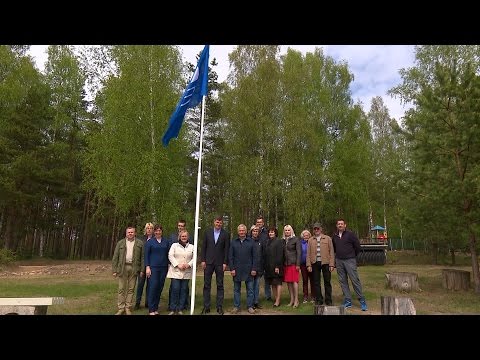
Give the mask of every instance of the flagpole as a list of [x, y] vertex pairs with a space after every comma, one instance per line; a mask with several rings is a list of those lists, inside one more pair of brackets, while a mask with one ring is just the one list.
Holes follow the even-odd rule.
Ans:
[[191, 305], [190, 314], [193, 315], [195, 307], [196, 278], [197, 255], [198, 241], [199, 219], [200, 198], [201, 182], [202, 161], [203, 145], [204, 120], [205, 106], [205, 95], [202, 98], [201, 122], [200, 129], [200, 140], [199, 153], [198, 168], [197, 179], [196, 198], [195, 217], [194, 240], [193, 269], [192, 278], [191, 301]]

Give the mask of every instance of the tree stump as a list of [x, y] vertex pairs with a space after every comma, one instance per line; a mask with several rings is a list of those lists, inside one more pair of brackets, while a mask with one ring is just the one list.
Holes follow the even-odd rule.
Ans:
[[345, 307], [343, 306], [331, 306], [319, 305], [315, 305], [314, 308], [314, 315], [345, 315]]
[[416, 315], [416, 310], [412, 301], [410, 298], [385, 296], [381, 296], [381, 315]]
[[470, 272], [461, 270], [449, 269], [442, 269], [443, 284], [443, 288], [450, 290], [468, 290], [470, 287]]
[[418, 275], [416, 273], [400, 272], [393, 273], [385, 273], [387, 281], [387, 287], [400, 291], [404, 292], [419, 291], [418, 279]]

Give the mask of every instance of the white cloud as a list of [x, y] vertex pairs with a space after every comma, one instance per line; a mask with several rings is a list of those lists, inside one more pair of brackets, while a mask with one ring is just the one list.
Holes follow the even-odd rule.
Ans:
[[48, 47], [48, 45], [31, 45], [29, 54], [34, 58], [37, 68], [42, 72], [44, 71], [46, 60], [47, 62], [48, 56], [46, 52]]
[[414, 60], [414, 46], [394, 45], [385, 45], [381, 46], [371, 45], [356, 45], [352, 46], [327, 46], [324, 53], [331, 56], [337, 61], [344, 60], [348, 63], [350, 71], [354, 74], [354, 80], [351, 86], [352, 94], [353, 98], [362, 102], [365, 112], [369, 111], [371, 103], [371, 99], [376, 96], [382, 96], [383, 100], [389, 111], [390, 115], [398, 121], [403, 117], [404, 113], [410, 106], [405, 107], [401, 105], [399, 99], [392, 98], [387, 93], [392, 87], [401, 83], [401, 78], [399, 72], [400, 68], [407, 68], [413, 66]]
[[[388, 108], [391, 116], [399, 120], [409, 107], [403, 107], [398, 100], [387, 95], [387, 91], [394, 86], [401, 83], [399, 69], [413, 66], [414, 58], [414, 45], [282, 45], [280, 54], [285, 54], [289, 46], [303, 53], [313, 52], [316, 47], [323, 48], [325, 54], [332, 57], [337, 61], [347, 61], [350, 70], [354, 75], [354, 80], [351, 85], [352, 95], [355, 102], [361, 101], [365, 112], [369, 111], [372, 97], [382, 96], [384, 103]], [[220, 81], [226, 80], [229, 70], [228, 54], [234, 49], [236, 45], [210, 45], [210, 59], [216, 58], [218, 63], [216, 70]], [[47, 45], [33, 45], [30, 53], [36, 60], [38, 69], [44, 71], [44, 64], [47, 59], [46, 51]], [[195, 64], [197, 54], [202, 50], [204, 45], [181, 45], [181, 49], [185, 60]]]

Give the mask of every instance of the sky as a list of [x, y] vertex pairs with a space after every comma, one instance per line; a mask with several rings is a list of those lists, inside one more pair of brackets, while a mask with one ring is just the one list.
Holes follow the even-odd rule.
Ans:
[[[381, 96], [389, 111], [390, 116], [400, 121], [408, 107], [402, 106], [399, 100], [391, 97], [387, 94], [388, 90], [402, 82], [399, 73], [399, 69], [412, 67], [414, 62], [414, 45], [282, 45], [280, 53], [284, 55], [289, 47], [304, 53], [314, 51], [316, 47], [323, 48], [324, 54], [330, 56], [338, 62], [344, 61], [348, 64], [350, 72], [354, 74], [354, 80], [351, 84], [352, 97], [355, 103], [359, 101], [363, 104], [364, 112], [369, 112], [372, 97]], [[216, 58], [218, 65], [216, 69], [219, 82], [226, 80], [229, 70], [228, 54], [234, 49], [236, 45], [210, 45], [210, 59]], [[44, 71], [44, 64], [47, 59], [46, 51], [47, 45], [32, 45], [29, 53], [35, 58], [37, 66], [40, 70]], [[197, 54], [202, 50], [204, 45], [181, 45], [184, 59], [195, 64]]]

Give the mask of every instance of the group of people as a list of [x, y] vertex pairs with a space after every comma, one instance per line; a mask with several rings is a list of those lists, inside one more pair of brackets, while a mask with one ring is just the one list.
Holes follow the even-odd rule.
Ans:
[[[255, 224], [248, 229], [244, 223], [237, 226], [237, 236], [230, 240], [230, 236], [223, 228], [223, 218], [219, 216], [214, 219], [213, 227], [205, 231], [200, 256], [204, 277], [202, 314], [211, 313], [211, 294], [213, 273], [216, 281], [216, 313], [224, 315], [224, 274], [229, 268], [233, 281], [233, 313], [239, 313], [241, 306], [241, 284], [245, 282], [247, 295], [246, 306], [248, 313], [253, 314], [262, 307], [260, 303], [260, 281], [263, 276], [265, 298], [274, 302], [273, 307], [279, 307], [283, 283], [287, 284], [290, 297], [289, 306], [295, 308], [299, 306], [299, 278], [301, 273], [303, 285], [303, 302], [314, 302], [318, 305], [333, 305], [332, 295], [331, 274], [336, 268], [344, 298], [343, 305], [347, 308], [353, 307], [348, 278], [351, 282], [363, 312], [368, 310], [357, 270], [356, 256], [360, 251], [360, 244], [356, 234], [346, 229], [346, 220], [338, 219], [333, 237], [324, 234], [321, 223], [313, 224], [313, 234], [305, 228], [297, 238], [291, 225], [285, 225], [280, 238], [276, 227], [266, 227], [262, 216], [257, 217]], [[145, 224], [143, 241], [135, 237], [135, 227], [126, 228], [126, 237], [117, 243], [112, 261], [113, 275], [119, 278], [117, 315], [132, 313], [133, 296], [136, 283], [138, 282], [135, 309], [139, 309], [145, 283], [146, 287], [145, 305], [151, 315], [158, 315], [159, 302], [166, 278], [171, 278], [168, 309], [170, 314], [180, 314], [187, 309], [189, 293], [188, 283], [192, 276], [193, 258], [193, 245], [185, 228], [186, 222], [181, 219], [177, 224], [178, 232], [164, 239], [162, 225]], [[323, 276], [324, 296], [321, 287], [321, 276]]]
[[192, 276], [192, 268], [194, 264], [194, 251], [189, 234], [185, 229], [186, 225], [185, 220], [178, 220], [177, 225], [177, 233], [171, 234], [168, 238], [163, 236], [163, 228], [160, 224], [154, 225], [150, 222], [145, 225], [143, 240], [136, 238], [135, 228], [129, 226], [126, 231], [126, 237], [117, 243], [112, 260], [113, 276], [118, 277], [119, 284], [117, 302], [118, 310], [116, 315], [131, 315], [135, 285], [138, 284], [134, 309], [139, 309], [144, 288], [146, 283], [146, 290], [145, 305], [150, 315], [158, 315], [159, 302], [167, 276], [171, 280], [168, 298], [169, 302], [168, 306], [169, 314], [181, 314], [187, 309], [189, 293], [188, 283]]
[[[259, 216], [248, 233], [245, 223], [237, 226], [237, 236], [230, 241], [227, 233], [223, 228], [223, 217], [214, 218], [214, 227], [206, 230], [201, 253], [201, 265], [204, 272], [203, 305], [202, 314], [211, 313], [211, 292], [212, 278], [214, 271], [216, 276], [216, 310], [218, 314], [224, 314], [223, 306], [224, 294], [224, 273], [228, 267], [232, 276], [234, 285], [232, 314], [240, 312], [241, 284], [245, 282], [247, 295], [246, 300], [247, 311], [252, 314], [261, 307], [259, 300], [260, 278], [265, 277], [265, 298], [274, 302], [273, 307], [279, 307], [283, 283], [287, 283], [290, 299], [288, 305], [296, 309], [299, 305], [299, 275], [302, 274], [303, 288], [303, 302], [312, 301], [319, 305], [333, 305], [332, 295], [331, 274], [336, 267], [340, 284], [344, 296], [343, 307], [352, 308], [352, 299], [348, 279], [351, 281], [362, 311], [367, 311], [368, 309], [357, 270], [356, 256], [361, 250], [358, 238], [354, 233], [346, 229], [345, 219], [338, 219], [336, 223], [337, 230], [332, 238], [324, 234], [321, 223], [315, 223], [313, 227], [313, 235], [307, 230], [303, 230], [299, 239], [295, 234], [291, 225], [285, 225], [280, 239], [276, 227], [265, 228], [263, 217]], [[321, 282], [322, 274], [323, 278], [325, 296], [322, 295]], [[307, 289], [310, 280], [310, 297]]]

